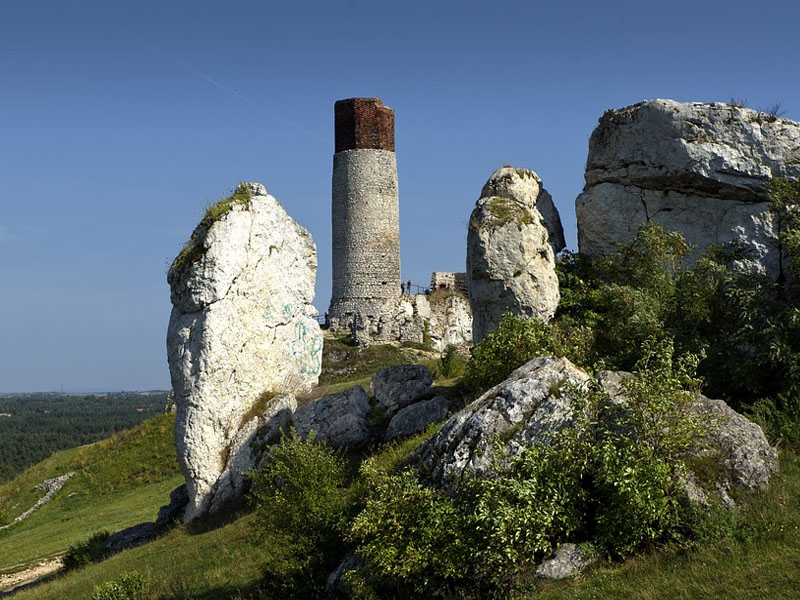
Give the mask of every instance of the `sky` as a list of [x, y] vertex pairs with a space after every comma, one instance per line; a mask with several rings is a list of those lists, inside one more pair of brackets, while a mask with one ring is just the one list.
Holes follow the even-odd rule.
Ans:
[[330, 300], [331, 275], [330, 190], [333, 147], [333, 102], [359, 96], [378, 97], [395, 110], [403, 278], [425, 286], [433, 270], [464, 271], [468, 217], [484, 183], [494, 170], [506, 164], [535, 170], [557, 203], [570, 249], [577, 250], [574, 199], [581, 192], [589, 137], [603, 111], [655, 97], [684, 101], [742, 101], [756, 109], [781, 103], [787, 118], [800, 120], [797, 31], [800, 3], [767, 1], [596, 1], [526, 2], [307, 0], [277, 2], [1, 0], [0, 19], [0, 391], [100, 391], [169, 389], [165, 336], [171, 308], [165, 272], [209, 204], [226, 196], [241, 181], [260, 181], [314, 237], [319, 259], [315, 305], [323, 313]]

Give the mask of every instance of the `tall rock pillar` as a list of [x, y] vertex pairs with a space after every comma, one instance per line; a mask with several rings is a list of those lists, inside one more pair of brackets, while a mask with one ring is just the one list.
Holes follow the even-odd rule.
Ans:
[[394, 143], [394, 112], [377, 98], [351, 98], [335, 102], [335, 152], [333, 161], [332, 202], [333, 289], [329, 313], [331, 327], [335, 329], [350, 328], [356, 314], [370, 329], [387, 305], [401, 295], [398, 184]]

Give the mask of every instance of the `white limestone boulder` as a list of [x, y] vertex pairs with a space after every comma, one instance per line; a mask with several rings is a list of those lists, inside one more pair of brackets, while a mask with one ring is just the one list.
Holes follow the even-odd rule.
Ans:
[[573, 408], [569, 395], [568, 382], [577, 388], [590, 379], [589, 375], [564, 358], [545, 357], [533, 359], [517, 369], [504, 381], [489, 390], [468, 406], [450, 417], [437, 434], [415, 451], [412, 461], [422, 474], [434, 484], [449, 487], [456, 485], [465, 476], [489, 476], [500, 462], [495, 443], [497, 439], [504, 439], [503, 460], [509, 461], [520, 455], [526, 444], [541, 443], [550, 435], [570, 426], [573, 421]]
[[264, 393], [278, 394], [308, 391], [316, 384], [321, 365], [322, 338], [312, 305], [316, 268], [316, 249], [309, 233], [292, 219], [260, 183], [241, 184], [232, 198], [217, 206], [217, 217], [207, 217], [198, 226], [168, 272], [173, 307], [167, 335], [167, 354], [177, 410], [175, 433], [179, 463], [187, 481], [189, 500], [184, 519], [190, 520], [209, 512], [221, 478], [231, 462], [240, 458], [234, 447], [241, 447], [241, 431], [251, 420], [247, 415]]
[[[424, 479], [437, 486], [453, 488], [465, 477], [493, 475], [522, 453], [526, 445], [547, 444], [554, 434], [575, 424], [575, 393], [590, 382], [590, 376], [565, 358], [544, 357], [533, 359], [513, 372], [509, 377], [447, 420], [437, 434], [418, 448], [411, 457], [411, 464], [417, 467]], [[714, 496], [728, 506], [734, 505], [729, 492], [736, 488], [752, 492], [763, 491], [778, 470], [777, 451], [770, 446], [760, 427], [732, 409], [722, 401], [696, 394], [686, 405], [687, 409], [704, 416], [690, 448], [683, 454], [689, 471], [682, 483], [689, 499], [705, 506]], [[630, 407], [626, 394], [625, 379], [636, 376], [630, 373], [602, 371], [594, 379], [608, 399], [608, 410], [603, 411], [607, 425], [627, 436], [636, 435], [626, 423]], [[713, 475], [713, 481], [703, 481], [691, 471], [692, 466], [710, 460], [718, 467], [709, 470]], [[594, 434], [591, 429], [584, 432], [586, 444], [594, 443]]]
[[739, 266], [760, 274], [779, 275], [783, 259], [777, 240], [777, 224], [769, 210], [767, 183], [773, 177], [800, 177], [800, 123], [746, 108], [720, 103], [685, 103], [659, 99], [645, 101], [625, 108], [606, 111], [590, 139], [584, 190], [576, 200], [579, 248], [582, 253], [594, 257], [613, 253], [617, 244], [629, 242], [645, 223], [654, 221], [669, 231], [680, 231], [695, 248], [689, 258], [694, 261], [711, 244], [738, 242], [747, 251]]
[[[448, 346], [463, 347], [472, 345], [472, 313], [468, 298], [458, 292], [435, 291], [427, 296], [421, 295], [417, 297], [419, 307], [424, 301], [428, 306], [426, 317], [428, 321], [428, 333], [433, 350], [444, 351]], [[422, 307], [419, 314], [423, 313]]]
[[[547, 323], [554, 315], [560, 299], [554, 249], [563, 247], [563, 234], [557, 212], [549, 196], [543, 194], [539, 177], [531, 170], [505, 167], [494, 173], [485, 186], [470, 218], [467, 242], [467, 277], [473, 321], [472, 332], [475, 345], [483, 340], [489, 332], [497, 328], [504, 312], [535, 318]], [[549, 221], [545, 221], [539, 207], [545, 208]]]

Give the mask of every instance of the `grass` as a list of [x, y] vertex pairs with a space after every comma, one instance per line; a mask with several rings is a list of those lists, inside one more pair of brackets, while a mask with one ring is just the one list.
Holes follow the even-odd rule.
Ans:
[[[17, 594], [15, 598], [21, 600], [62, 600], [66, 598], [90, 598], [95, 586], [119, 578], [122, 574], [133, 571], [144, 573], [148, 581], [148, 592], [145, 598], [262, 598], [258, 585], [265, 567], [271, 558], [284, 552], [277, 537], [255, 537], [255, 515], [245, 511], [229, 516], [227, 520], [198, 529], [179, 527], [147, 545], [125, 551], [101, 562], [61, 576], [45, 584]], [[423, 432], [407, 440], [394, 442], [381, 446], [372, 458], [373, 467], [384, 472], [392, 471], [402, 464], [409, 452], [437, 432], [440, 425], [433, 425]], [[350, 469], [354, 475], [360, 460], [353, 460]], [[350, 485], [363, 485], [354, 476]], [[132, 497], [137, 494], [132, 490], [128, 494]]]
[[493, 197], [489, 200], [488, 209], [494, 218], [496, 226], [501, 226], [509, 223], [514, 222], [520, 227], [533, 223], [531, 213], [517, 202], [511, 199], [502, 197]]
[[72, 544], [87, 538], [93, 533], [105, 529], [114, 532], [137, 523], [155, 520], [158, 508], [169, 501], [169, 492], [184, 481], [178, 470], [173, 438], [174, 415], [161, 415], [145, 422], [133, 429], [118, 433], [104, 441], [55, 453], [49, 458], [23, 472], [14, 479], [0, 486], [0, 505], [8, 507], [6, 511], [13, 517], [30, 508], [45, 493], [34, 488], [43, 481], [71, 471], [75, 473], [49, 503], [45, 504], [23, 521], [0, 533], [0, 571], [16, 570], [40, 558], [61, 554]]
[[339, 338], [327, 337], [324, 342], [322, 365], [322, 373], [319, 379], [320, 386], [326, 386], [347, 382], [351, 385], [370, 380], [372, 374], [385, 367], [401, 364], [417, 363], [428, 357], [428, 353], [410, 348], [401, 348], [388, 344], [374, 344], [362, 350], [348, 343], [347, 338]]
[[[735, 513], [721, 513], [709, 538], [691, 550], [671, 546], [621, 563], [602, 562], [579, 580], [542, 584], [522, 598], [550, 600], [635, 598], [644, 600], [724, 598], [734, 600], [762, 598], [796, 598], [800, 582], [800, 449], [788, 448], [781, 451], [781, 473], [766, 493]], [[41, 558], [62, 554], [68, 546], [104, 529], [113, 532], [139, 522], [153, 520], [159, 506], [167, 501], [169, 491], [183, 481], [175, 466], [171, 434], [174, 416], [164, 415], [143, 423], [140, 427], [105, 441], [56, 454], [0, 487], [0, 499], [19, 513], [43, 494], [32, 487], [43, 480], [74, 469], [77, 473], [54, 499], [24, 522], [0, 534], [0, 572], [12, 572]], [[188, 598], [230, 598], [242, 600], [263, 597], [258, 586], [269, 561], [287, 553], [279, 538], [255, 537], [255, 515], [245, 510], [191, 528], [179, 527], [154, 541], [61, 576], [15, 595], [16, 600], [90, 598], [95, 587], [132, 571], [142, 572], [147, 580], [147, 599]], [[403, 465], [409, 452], [435, 433], [441, 425], [434, 425], [415, 437], [378, 446], [370, 459], [371, 468], [387, 473]], [[367, 374], [333, 383], [322, 389], [332, 391], [361, 383], [368, 386], [370, 368], [356, 363], [356, 372]], [[364, 485], [355, 474], [365, 454], [350, 453], [351, 486]], [[396, 349], [367, 356], [367, 365], [400, 358]], [[413, 357], [402, 355], [403, 362], [414, 362]]]
[[105, 530], [113, 533], [138, 523], [155, 520], [159, 507], [169, 502], [169, 492], [183, 482], [183, 476], [173, 476], [160, 482], [148, 484], [110, 496], [94, 498], [82, 494], [78, 489], [82, 482], [70, 480], [53, 500], [33, 514], [30, 518], [4, 532], [0, 537], [0, 572], [13, 572], [40, 559], [63, 554], [69, 546], [86, 539], [95, 533]]
[[96, 585], [119, 578], [123, 573], [137, 570], [147, 577], [150, 598], [233, 598], [240, 594], [247, 594], [258, 582], [262, 569], [270, 554], [269, 542], [256, 543], [253, 534], [253, 514], [247, 514], [213, 529], [194, 532], [182, 526], [148, 544], [128, 550], [103, 561], [55, 579], [45, 584], [15, 595], [15, 599], [51, 599], [56, 600], [90, 598]]
[[[670, 548], [618, 564], [606, 563], [597, 566], [581, 580], [546, 584], [528, 597], [545, 600], [635, 598], [644, 600], [669, 599], [716, 599], [795, 598], [800, 582], [800, 514], [797, 509], [800, 498], [800, 458], [796, 452], [784, 451], [781, 456], [783, 472], [770, 489], [742, 518], [750, 523], [742, 540], [733, 534], [716, 543], [710, 543], [691, 551]], [[182, 527], [145, 546], [129, 550], [106, 560], [16, 595], [20, 600], [39, 599], [89, 598], [95, 586], [134, 570], [144, 573], [148, 579], [149, 590], [147, 598], [259, 598], [257, 588], [263, 567], [278, 548], [270, 547], [276, 540], [262, 539], [257, 542], [252, 534], [254, 523], [252, 514], [240, 513], [218, 527], [194, 532]], [[372, 460], [375, 467], [387, 472], [402, 464], [409, 451], [437, 431], [436, 425], [408, 440], [382, 446]]]

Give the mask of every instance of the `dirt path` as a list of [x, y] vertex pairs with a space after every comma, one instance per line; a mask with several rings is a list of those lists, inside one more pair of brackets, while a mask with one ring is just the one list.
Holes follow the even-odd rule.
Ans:
[[20, 587], [36, 581], [41, 578], [54, 573], [62, 567], [62, 557], [53, 558], [42, 560], [31, 566], [21, 571], [10, 574], [0, 574], [0, 598]]

